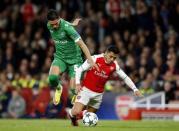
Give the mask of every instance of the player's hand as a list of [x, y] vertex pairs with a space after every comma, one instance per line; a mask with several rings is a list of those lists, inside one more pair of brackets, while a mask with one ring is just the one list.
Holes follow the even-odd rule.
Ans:
[[77, 26], [81, 20], [81, 18], [76, 18], [72, 23], [73, 26]]
[[99, 71], [100, 71], [99, 67], [96, 63], [95, 64], [93, 60], [88, 60], [88, 62], [91, 66], [92, 68], [96, 68], [98, 72]]
[[76, 90], [77, 95], [82, 89], [81, 85], [80, 84], [76, 84], [76, 89], [75, 87]]
[[134, 92], [135, 96], [140, 97], [144, 97], [140, 91], [139, 90], [135, 90]]

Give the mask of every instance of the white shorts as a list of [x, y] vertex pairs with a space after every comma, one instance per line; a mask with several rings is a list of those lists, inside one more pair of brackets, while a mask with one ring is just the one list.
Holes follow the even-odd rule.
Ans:
[[94, 92], [89, 89], [85, 87], [84, 88], [83, 86], [82, 91], [79, 92], [76, 98], [75, 102], [78, 102], [84, 104], [85, 106], [87, 105], [96, 109], [100, 109], [99, 108], [102, 102], [103, 93], [100, 93]]

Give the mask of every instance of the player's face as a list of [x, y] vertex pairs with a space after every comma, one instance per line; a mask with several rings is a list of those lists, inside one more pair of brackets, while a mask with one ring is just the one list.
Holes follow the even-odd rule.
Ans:
[[53, 20], [52, 21], [50, 20], [49, 22], [53, 29], [57, 29], [59, 26], [59, 19], [57, 19]]
[[112, 52], [106, 52], [104, 56], [105, 56], [105, 60], [107, 64], [109, 64], [113, 62], [115, 62], [113, 61], [117, 58], [117, 54], [116, 54]]

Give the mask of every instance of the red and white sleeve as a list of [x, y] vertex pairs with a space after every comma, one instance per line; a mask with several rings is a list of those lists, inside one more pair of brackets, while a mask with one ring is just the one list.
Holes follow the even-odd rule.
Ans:
[[138, 90], [134, 83], [133, 82], [124, 71], [120, 68], [118, 64], [116, 62], [116, 71], [120, 78], [124, 81], [126, 85], [130, 87], [134, 92]]

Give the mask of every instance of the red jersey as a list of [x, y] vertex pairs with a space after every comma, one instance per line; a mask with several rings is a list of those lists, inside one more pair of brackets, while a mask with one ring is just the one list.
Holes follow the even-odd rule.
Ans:
[[91, 90], [95, 92], [101, 93], [104, 92], [104, 86], [107, 81], [112, 73], [117, 70], [116, 69], [117, 64], [115, 62], [108, 64], [106, 63], [103, 55], [98, 55], [95, 60], [95, 62], [99, 67], [100, 71], [97, 71], [96, 68], [92, 68], [87, 71], [82, 82], [82, 85]]

